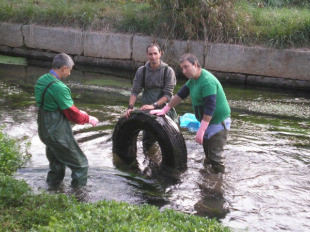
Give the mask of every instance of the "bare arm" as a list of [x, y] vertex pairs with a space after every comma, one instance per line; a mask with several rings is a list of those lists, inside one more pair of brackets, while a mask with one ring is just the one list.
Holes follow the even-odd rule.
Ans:
[[133, 110], [134, 105], [137, 99], [137, 97], [133, 94], [130, 95], [130, 96], [128, 108], [123, 116], [127, 118], [130, 117], [130, 114]]
[[[168, 100], [166, 96], [163, 96], [163, 97], [156, 101], [158, 105], [159, 106], [160, 106], [166, 103]], [[144, 105], [139, 109], [142, 110], [150, 110], [155, 109], [154, 105], [152, 104], [150, 105]]]
[[168, 104], [170, 108], [172, 108], [176, 106], [181, 102], [182, 102], [182, 100], [178, 95], [174, 95], [174, 97], [170, 100], [169, 104]]

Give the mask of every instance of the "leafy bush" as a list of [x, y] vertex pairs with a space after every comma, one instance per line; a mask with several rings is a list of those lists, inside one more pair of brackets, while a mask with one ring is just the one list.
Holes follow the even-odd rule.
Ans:
[[24, 201], [25, 200], [25, 196], [29, 195], [30, 191], [30, 188], [26, 182], [17, 180], [9, 176], [6, 176], [0, 173], [0, 193], [1, 205], [13, 207], [21, 205]]
[[21, 147], [17, 140], [9, 137], [8, 135], [3, 132], [3, 128], [4, 127], [0, 128], [0, 173], [2, 173], [5, 175], [12, 175], [19, 168], [23, 165], [30, 159], [30, 155], [25, 152], [26, 153], [21, 153]]
[[208, 41], [227, 42], [236, 32], [236, 26], [234, 23], [234, 13], [233, 9], [236, 0], [228, 0], [206, 1], [201, 0], [197, 1], [187, 0], [149, 0], [150, 4], [154, 7], [154, 13], [158, 13], [161, 18], [161, 29], [162, 33], [168, 33], [168, 37], [182, 39], [201, 39]]

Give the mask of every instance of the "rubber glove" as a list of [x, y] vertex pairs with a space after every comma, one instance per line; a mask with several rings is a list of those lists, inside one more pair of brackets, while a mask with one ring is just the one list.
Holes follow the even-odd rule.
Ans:
[[167, 112], [172, 108], [168, 106], [170, 105], [166, 105], [164, 108], [157, 110], [152, 110], [151, 109], [150, 114], [154, 114], [158, 116], [166, 115], [167, 113]]
[[94, 127], [98, 124], [99, 120], [95, 117], [91, 116], [89, 116], [89, 123]]
[[201, 144], [203, 143], [203, 139], [206, 129], [208, 128], [209, 122], [202, 120], [201, 119], [201, 123], [199, 128], [196, 134], [196, 142], [199, 142], [197, 143]]

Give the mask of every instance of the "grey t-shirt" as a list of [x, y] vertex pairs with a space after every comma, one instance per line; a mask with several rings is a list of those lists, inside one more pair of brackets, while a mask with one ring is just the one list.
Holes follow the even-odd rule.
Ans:
[[[138, 96], [142, 89], [146, 90], [155, 88], [159, 88], [163, 90], [163, 96], [167, 97], [168, 101], [170, 100], [173, 94], [173, 90], [175, 85], [176, 85], [176, 78], [174, 70], [161, 60], [160, 66], [155, 70], [151, 69], [149, 62], [147, 62], [145, 66], [141, 66], [137, 71], [133, 82], [133, 86], [131, 92], [132, 95]], [[143, 80], [143, 68], [146, 67], [145, 78], [145, 83]], [[166, 72], [166, 76], [164, 78], [164, 70], [167, 65], [169, 67], [168, 68]]]

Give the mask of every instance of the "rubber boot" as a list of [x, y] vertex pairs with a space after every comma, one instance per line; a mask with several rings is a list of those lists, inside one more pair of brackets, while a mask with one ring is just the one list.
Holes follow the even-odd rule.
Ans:
[[143, 131], [143, 148], [144, 152], [146, 152], [155, 144], [156, 140], [156, 138], [150, 133], [146, 131]]
[[216, 173], [220, 173], [218, 172], [224, 173], [225, 169], [224, 164], [224, 159], [223, 154], [225, 145], [227, 140], [228, 132], [227, 130], [224, 130], [220, 131], [214, 135], [209, 139], [208, 140], [204, 138], [203, 142], [203, 146], [206, 157], [204, 164], [211, 164], [215, 172]]

